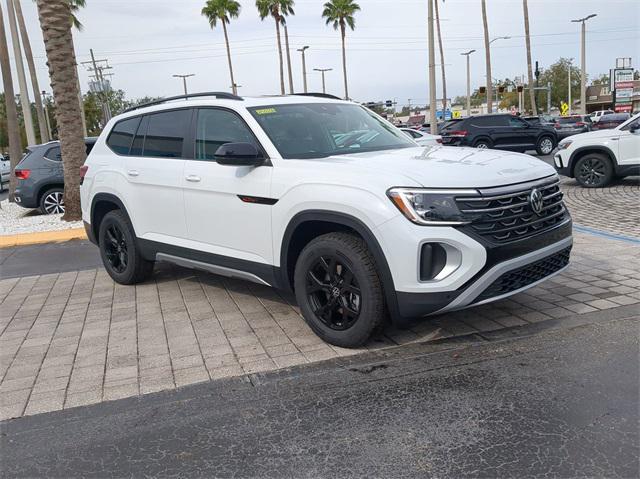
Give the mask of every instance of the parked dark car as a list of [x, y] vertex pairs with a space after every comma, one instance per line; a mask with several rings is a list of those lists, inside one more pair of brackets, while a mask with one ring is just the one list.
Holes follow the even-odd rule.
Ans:
[[556, 120], [552, 116], [543, 114], [536, 116], [521, 116], [521, 118], [527, 121], [533, 125], [539, 126], [540, 125], [553, 126]]
[[593, 129], [596, 130], [612, 129], [616, 127], [629, 119], [630, 117], [629, 113], [615, 113], [611, 114], [606, 114], [601, 117], [599, 121], [593, 124]]
[[573, 116], [562, 117], [558, 117], [554, 125], [557, 134], [559, 139], [562, 139], [572, 135], [591, 131], [592, 123], [590, 116], [584, 115], [571, 115]]
[[469, 146], [482, 149], [489, 148], [523, 152], [535, 149], [540, 155], [550, 154], [558, 142], [555, 130], [551, 127], [543, 125], [534, 125], [516, 116], [509, 114], [492, 114], [475, 116], [463, 119], [446, 126], [441, 133], [443, 145], [452, 146]]
[[[25, 155], [15, 168], [14, 173], [17, 179], [17, 184], [15, 194], [15, 200], [17, 204], [25, 208], [37, 208], [44, 214], [64, 213], [64, 203], [63, 196], [64, 188], [63, 167], [59, 140], [43, 144], [27, 147]], [[93, 147], [97, 138], [85, 138], [87, 155]]]

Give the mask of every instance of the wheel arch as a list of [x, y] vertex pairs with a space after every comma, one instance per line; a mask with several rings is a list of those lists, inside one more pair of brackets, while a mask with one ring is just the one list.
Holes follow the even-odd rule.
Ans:
[[99, 241], [99, 227], [102, 220], [107, 213], [114, 210], [121, 210], [126, 216], [130, 223], [131, 220], [127, 210], [123, 202], [115, 195], [108, 193], [97, 193], [92, 200], [90, 213], [91, 227], [91, 231], [98, 245]]
[[394, 283], [389, 266], [381, 246], [373, 233], [367, 225], [359, 219], [348, 214], [322, 210], [307, 210], [298, 213], [290, 220], [283, 235], [280, 252], [280, 285], [287, 290], [293, 291], [293, 272], [298, 257], [305, 245], [314, 238], [322, 234], [337, 231], [353, 232], [363, 239], [372, 254], [379, 273], [388, 310], [393, 319], [399, 316]]
[[474, 148], [479, 142], [483, 141], [489, 145], [492, 146], [494, 145], [494, 142], [489, 135], [485, 134], [481, 134], [474, 138], [473, 143], [472, 143]]
[[578, 148], [571, 154], [569, 161], [569, 167], [570, 177], [575, 178], [575, 166], [579, 159], [590, 153], [601, 153], [606, 155], [612, 163], [614, 169], [618, 167], [616, 156], [611, 149], [603, 145], [597, 145], [593, 146], [586, 146]]
[[50, 182], [52, 183], [47, 183], [39, 186], [37, 190], [37, 205], [39, 206], [43, 197], [46, 192], [52, 189], [57, 188], [62, 189], [64, 192], [64, 183], [58, 182]]

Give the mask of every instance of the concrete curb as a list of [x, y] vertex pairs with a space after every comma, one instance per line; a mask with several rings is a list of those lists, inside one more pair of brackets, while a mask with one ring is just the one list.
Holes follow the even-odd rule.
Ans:
[[78, 239], [87, 239], [86, 233], [84, 228], [72, 228], [70, 229], [49, 231], [29, 233], [10, 235], [0, 235], [0, 248], [37, 244], [57, 242], [61, 242]]

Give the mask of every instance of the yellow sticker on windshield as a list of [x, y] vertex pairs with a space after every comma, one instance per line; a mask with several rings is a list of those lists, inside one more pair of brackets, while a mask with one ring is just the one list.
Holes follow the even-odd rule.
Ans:
[[261, 109], [257, 109], [255, 110], [256, 114], [261, 115], [276, 113], [276, 109], [274, 108], [265, 108]]

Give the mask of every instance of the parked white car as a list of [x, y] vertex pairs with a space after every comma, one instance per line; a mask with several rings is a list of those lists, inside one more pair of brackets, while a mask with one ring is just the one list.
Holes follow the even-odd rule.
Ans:
[[88, 237], [99, 246], [106, 272], [120, 284], [143, 282], [152, 273], [154, 261], [161, 260], [293, 291], [305, 321], [325, 341], [345, 347], [360, 346], [388, 317], [397, 322], [498, 300], [528, 288], [563, 270], [568, 264], [572, 244], [571, 219], [563, 203], [557, 174], [551, 166], [531, 156], [511, 152], [468, 148], [422, 148], [383, 118], [360, 105], [321, 94], [244, 98], [225, 93], [208, 93], [167, 99], [140, 106], [110, 120], [81, 169], [82, 214]]
[[599, 111], [592, 112], [590, 116], [591, 120], [593, 123], [597, 123], [603, 115], [610, 114], [616, 113], [614, 111], [610, 110], [599, 110]]
[[640, 174], [640, 114], [637, 114], [614, 129], [599, 130], [575, 135], [561, 140], [554, 156], [555, 167], [560, 174], [574, 178], [584, 187], [594, 188], [608, 185], [614, 178]]
[[421, 146], [436, 146], [440, 144], [442, 139], [440, 135], [434, 135], [421, 131], [409, 128], [400, 128], [403, 132]]
[[0, 155], [0, 192], [5, 190], [10, 180], [10, 176], [11, 170], [10, 165], [10, 161], [2, 155]]

